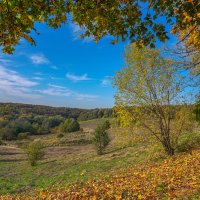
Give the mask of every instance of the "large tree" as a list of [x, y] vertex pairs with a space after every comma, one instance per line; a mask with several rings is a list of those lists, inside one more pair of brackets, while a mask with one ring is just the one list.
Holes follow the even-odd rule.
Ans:
[[[192, 99], [189, 94], [193, 95], [198, 92], [196, 87], [194, 94], [192, 92], [192, 88], [188, 88], [186, 83], [189, 79], [189, 75], [186, 71], [182, 72], [178, 71], [178, 66], [180, 64], [171, 58], [165, 58], [159, 50], [146, 48], [137, 48], [135, 44], [131, 44], [126, 50], [125, 56], [126, 66], [116, 73], [114, 80], [114, 84], [117, 89], [117, 93], [115, 97], [116, 102], [116, 106], [115, 108], [122, 125], [127, 126], [131, 125], [136, 126], [141, 126], [144, 128], [158, 140], [163, 146], [168, 155], [173, 155], [178, 142], [178, 136], [192, 126], [190, 124], [192, 112], [188, 111], [193, 107], [187, 105], [187, 102], [190, 103]], [[185, 75], [187, 78], [182, 79]]]
[[200, 5], [199, 0], [187, 0], [183, 1], [179, 0], [167, 0], [163, 1], [159, 0], [30, 0], [2, 0], [0, 3], [0, 45], [5, 53], [13, 53], [14, 47], [22, 37], [35, 45], [34, 39], [30, 36], [30, 32], [33, 30], [37, 32], [35, 29], [35, 22], [41, 22], [46, 23], [49, 27], [58, 28], [62, 23], [66, 23], [69, 17], [83, 29], [83, 33], [82, 36], [92, 36], [96, 42], [97, 41], [106, 35], [111, 35], [115, 38], [113, 43], [120, 39], [124, 40], [128, 39], [139, 44], [149, 45], [154, 46], [156, 39], [158, 39], [163, 42], [168, 38], [169, 28], [165, 24], [169, 24], [173, 33], [178, 33], [188, 31], [189, 35], [195, 34], [198, 38], [194, 40], [199, 41], [199, 16]]

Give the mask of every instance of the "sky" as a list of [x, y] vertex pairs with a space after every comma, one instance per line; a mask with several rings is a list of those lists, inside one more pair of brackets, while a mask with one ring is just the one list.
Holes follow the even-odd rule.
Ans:
[[120, 42], [116, 45], [110, 44], [111, 38], [107, 37], [96, 43], [91, 38], [79, 39], [77, 38], [80, 28], [74, 24], [70, 23], [55, 30], [43, 24], [36, 24], [36, 29], [41, 34], [31, 34], [36, 42], [37, 46], [32, 46], [22, 38], [19, 45], [17, 45], [13, 55], [6, 55], [0, 52], [0, 102], [9, 102], [58, 106], [82, 108], [106, 108], [113, 107], [115, 90], [112, 85], [112, 78], [116, 72], [124, 65], [123, 55], [125, 46], [128, 42]]

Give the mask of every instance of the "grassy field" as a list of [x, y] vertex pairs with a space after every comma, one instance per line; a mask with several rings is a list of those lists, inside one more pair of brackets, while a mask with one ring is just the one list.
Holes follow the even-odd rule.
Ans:
[[66, 134], [63, 138], [57, 138], [57, 134], [53, 134], [42, 136], [32, 136], [30, 140], [40, 138], [46, 146], [45, 151], [45, 157], [39, 162], [37, 166], [31, 167], [27, 160], [27, 156], [22, 147], [28, 140], [13, 142], [9, 142], [5, 145], [0, 145], [0, 194], [15, 193], [30, 193], [35, 190], [48, 188], [49, 190], [53, 189], [56, 185], [62, 185], [63, 187], [69, 184], [76, 183], [79, 185], [91, 179], [99, 180], [100, 181], [104, 178], [116, 173], [118, 170], [135, 167], [142, 165], [146, 165], [149, 163], [159, 163], [167, 157], [158, 143], [154, 139], [150, 137], [142, 130], [138, 131], [134, 137], [121, 129], [113, 127], [108, 131], [112, 140], [103, 156], [97, 156], [91, 141], [92, 133], [95, 127], [103, 121], [98, 119], [80, 123], [84, 131]]

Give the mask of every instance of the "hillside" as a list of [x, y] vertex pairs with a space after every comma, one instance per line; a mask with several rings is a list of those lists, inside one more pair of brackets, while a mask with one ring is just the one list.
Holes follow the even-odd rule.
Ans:
[[[41, 105], [24, 104], [14, 103], [0, 103], [0, 116], [9, 115], [25, 115], [29, 114], [42, 115], [52, 115], [50, 116], [60, 115], [67, 118], [76, 118], [76, 119], [81, 115], [89, 115], [91, 116], [86, 116], [90, 119], [101, 117], [105, 114], [110, 117], [112, 113], [112, 109], [107, 108], [97, 109], [99, 108], [93, 109], [86, 109], [74, 108], [60, 107], [56, 107]], [[99, 117], [98, 115], [99, 113]]]
[[[0, 146], [0, 192], [3, 196], [0, 199], [38, 199], [68, 199], [152, 199], [168, 197], [179, 198], [186, 197], [186, 199], [198, 199], [200, 178], [198, 173], [200, 169], [200, 152], [199, 148], [200, 142], [200, 137], [199, 130], [195, 133], [185, 135], [180, 139], [180, 144], [190, 143], [189, 152], [183, 153], [176, 153], [175, 157], [170, 158], [165, 154], [161, 146], [151, 137], [142, 130], [137, 130], [134, 137], [113, 124], [112, 128], [109, 131], [111, 141], [104, 155], [98, 156], [91, 142], [91, 139], [94, 129], [106, 119], [97, 119], [81, 122], [82, 132], [69, 133], [60, 138], [54, 133], [46, 135], [32, 135], [29, 139], [12, 141], [8, 141], [4, 144]], [[24, 145], [35, 139], [40, 139], [45, 145], [45, 157], [36, 166], [31, 167], [27, 159], [27, 155], [23, 148]], [[187, 151], [185, 146], [183, 150]]]
[[[14, 198], [21, 199], [90, 199], [189, 199], [198, 200], [200, 196], [200, 149], [197, 149], [189, 153], [182, 154], [175, 157], [166, 159], [166, 160], [156, 164], [143, 164], [139, 166], [132, 166], [126, 169], [120, 171], [116, 171], [109, 177], [100, 181], [91, 180], [82, 185], [72, 185], [66, 188], [57, 188], [56, 185], [53, 191], [44, 190], [40, 192], [36, 192], [33, 196], [27, 195], [18, 195]], [[2, 199], [12, 199], [11, 195], [6, 197], [2, 197]]]

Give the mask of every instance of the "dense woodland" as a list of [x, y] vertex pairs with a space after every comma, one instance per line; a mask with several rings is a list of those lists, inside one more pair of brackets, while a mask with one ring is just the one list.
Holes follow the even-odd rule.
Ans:
[[112, 109], [84, 109], [74, 108], [54, 107], [38, 105], [19, 104], [13, 103], [0, 103], [0, 138], [6, 140], [11, 140], [16, 139], [21, 137], [22, 133], [25, 133], [33, 135], [41, 135], [50, 133], [52, 128], [57, 127], [67, 119], [72, 118], [79, 121], [89, 120], [99, 118], [103, 118], [111, 117], [112, 113]]

